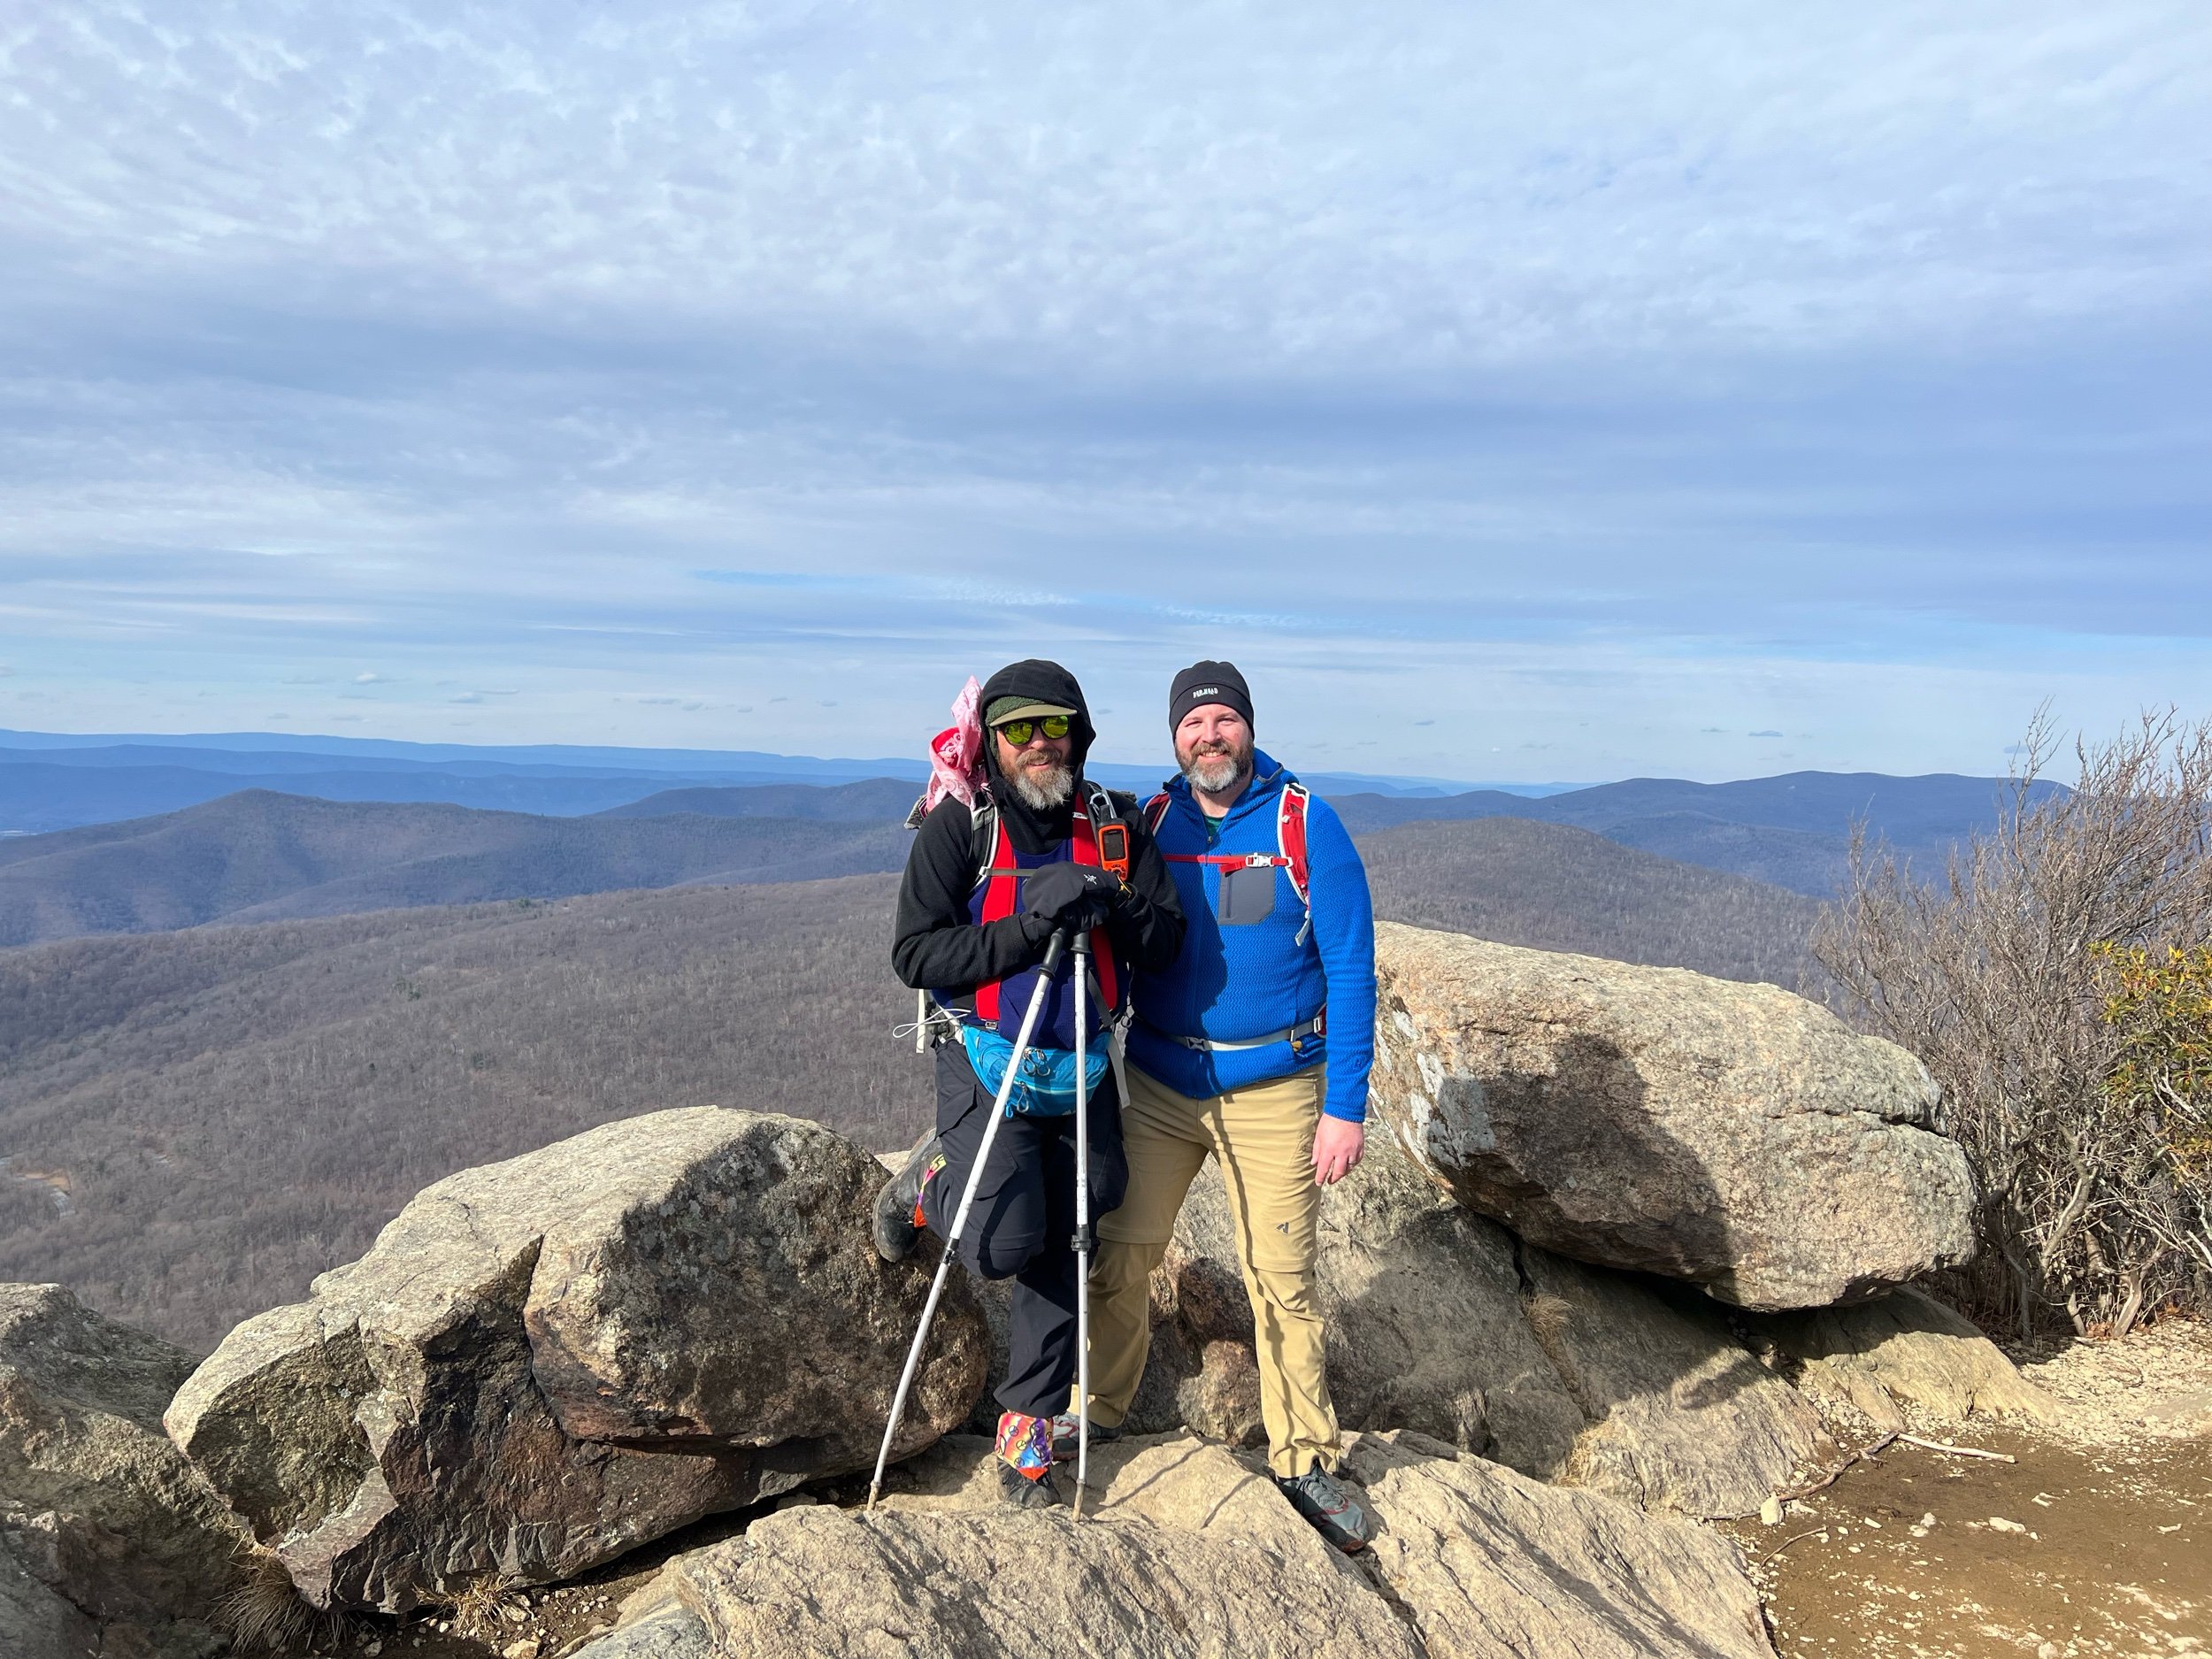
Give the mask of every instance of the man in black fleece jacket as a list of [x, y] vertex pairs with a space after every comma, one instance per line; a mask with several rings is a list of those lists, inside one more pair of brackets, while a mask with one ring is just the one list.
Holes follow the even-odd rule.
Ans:
[[[1058, 664], [1030, 659], [1002, 669], [982, 689], [987, 789], [996, 815], [980, 825], [995, 844], [979, 844], [977, 815], [956, 798], [942, 800], [920, 826], [900, 891], [892, 962], [904, 984], [928, 991], [964, 1032], [936, 1037], [936, 1125], [884, 1190], [877, 1210], [877, 1246], [892, 1260], [910, 1253], [922, 1228], [948, 1233], [995, 1103], [995, 1092], [976, 1071], [1017, 1036], [1048, 941], [1056, 929], [1090, 930], [1097, 954], [1087, 1047], [1103, 1055], [1105, 1016], [1125, 1003], [1133, 972], [1164, 972], [1179, 950], [1185, 925], [1176, 889], [1131, 796], [1110, 797], [1114, 817], [1129, 829], [1129, 866], [1125, 881], [1099, 867], [1083, 761], [1095, 736], [1079, 684]], [[995, 1140], [962, 1244], [963, 1259], [986, 1279], [1010, 1279], [1009, 1374], [1000, 1388], [999, 1476], [1009, 1500], [1027, 1508], [1059, 1502], [1048, 1478], [1053, 1417], [1068, 1410], [1077, 1371], [1074, 1118], [1043, 1109], [1012, 1114]], [[1091, 1217], [1119, 1207], [1126, 1182], [1118, 1093], [1109, 1071], [1088, 1095]], [[1074, 1047], [1073, 952], [1055, 970], [1032, 1043], [1063, 1055]]]

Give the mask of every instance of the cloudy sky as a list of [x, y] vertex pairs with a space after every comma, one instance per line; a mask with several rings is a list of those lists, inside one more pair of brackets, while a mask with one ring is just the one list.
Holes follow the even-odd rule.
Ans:
[[1751, 776], [1799, 767], [1996, 771], [2038, 703], [2095, 730], [2149, 703], [2212, 713], [2212, 8], [2179, 4], [448, 4], [80, 3], [0, 12], [0, 726], [58, 731], [278, 730], [453, 741], [613, 742], [877, 755], [915, 748], [965, 675], [1023, 654], [1058, 657], [1090, 687], [1113, 759], [1154, 758], [1167, 678], [1195, 656], [1233, 657], [1255, 680], [1263, 740], [1306, 767], [1518, 780]]

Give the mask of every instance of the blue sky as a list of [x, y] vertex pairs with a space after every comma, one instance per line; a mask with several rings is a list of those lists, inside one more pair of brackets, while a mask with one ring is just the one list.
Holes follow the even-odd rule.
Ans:
[[56, 730], [289, 730], [450, 741], [617, 742], [877, 755], [918, 744], [968, 671], [1046, 653], [1084, 676], [1112, 759], [1156, 758], [1166, 680], [1195, 656], [1231, 656], [1256, 682], [1263, 740], [1306, 767], [1540, 781], [1666, 772], [1714, 780], [1804, 767], [1994, 771], [2039, 702], [2095, 731], [2151, 703], [2212, 712], [2212, 12], [2200, 4], [1518, 6], [654, 4], [88, 4], [0, 21], [0, 726]]

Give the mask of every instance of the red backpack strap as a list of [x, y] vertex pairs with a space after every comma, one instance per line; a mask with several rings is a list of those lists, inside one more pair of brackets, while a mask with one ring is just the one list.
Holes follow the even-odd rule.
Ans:
[[1286, 783], [1279, 800], [1278, 824], [1279, 849], [1299, 900], [1310, 915], [1307, 825], [1309, 792], [1302, 784]]
[[[971, 818], [973, 829], [989, 831], [979, 885], [986, 889], [979, 919], [986, 924], [1014, 914], [1018, 894], [1019, 874], [1002, 819], [995, 809], [986, 811], [979, 808]], [[995, 979], [974, 987], [974, 1008], [977, 1019], [994, 1024], [1001, 1018], [1001, 982]]]
[[1171, 798], [1167, 792], [1162, 791], [1151, 797], [1142, 810], [1148, 830], [1156, 835], [1171, 803]]

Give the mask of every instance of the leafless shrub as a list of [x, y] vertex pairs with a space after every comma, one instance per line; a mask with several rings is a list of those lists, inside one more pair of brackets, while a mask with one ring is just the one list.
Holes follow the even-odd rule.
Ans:
[[2212, 1258], [2193, 1255], [2188, 1212], [2154, 1115], [2134, 1110], [2109, 1086], [2124, 1037], [2106, 1016], [2114, 949], [2187, 949], [2212, 936], [2212, 721], [2189, 726], [2173, 711], [2147, 715], [2117, 740], [2098, 747], [2076, 740], [2078, 778], [2070, 791], [2043, 780], [2059, 745], [2047, 710], [2039, 712], [2024, 741], [1995, 828], [1952, 855], [1942, 881], [1929, 883], [1886, 850], [1855, 834], [1848, 882], [1816, 931], [1814, 949], [1864, 1025], [1922, 1056], [1945, 1091], [1947, 1126], [1966, 1149], [1978, 1177], [1983, 1258], [1957, 1286], [1985, 1321], [2015, 1324], [2024, 1333], [2062, 1313], [2078, 1331], [2124, 1328], [2142, 1308], [2169, 1298], [2212, 1306]]

